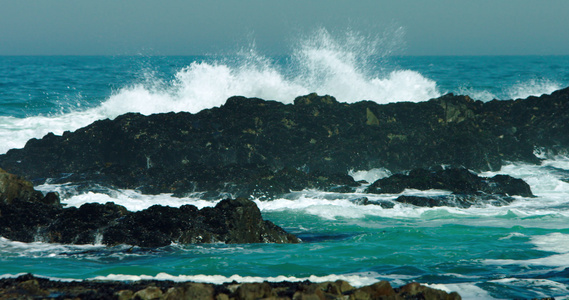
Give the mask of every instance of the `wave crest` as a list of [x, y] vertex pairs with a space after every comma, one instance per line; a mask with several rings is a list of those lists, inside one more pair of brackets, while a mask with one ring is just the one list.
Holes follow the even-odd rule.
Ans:
[[211, 61], [195, 61], [177, 71], [172, 80], [166, 82], [151, 72], [145, 72], [142, 83], [122, 87], [98, 106], [51, 116], [33, 116], [23, 119], [0, 117], [0, 137], [11, 142], [0, 147], [0, 153], [12, 148], [22, 147], [29, 138], [40, 137], [50, 132], [61, 134], [66, 130], [74, 130], [100, 119], [113, 118], [128, 112], [137, 112], [147, 115], [155, 113], [187, 111], [194, 113], [204, 109], [222, 105], [229, 97], [237, 95], [291, 103], [296, 97], [314, 92], [333, 95], [340, 101], [347, 102], [370, 100], [380, 103], [403, 101], [421, 101], [440, 96], [436, 83], [413, 70], [399, 70], [383, 71], [379, 58], [391, 52], [398, 33], [381, 37], [369, 37], [350, 30], [339, 36], [334, 36], [322, 28], [301, 39], [287, 58], [269, 58], [258, 53], [254, 45], [233, 56]]

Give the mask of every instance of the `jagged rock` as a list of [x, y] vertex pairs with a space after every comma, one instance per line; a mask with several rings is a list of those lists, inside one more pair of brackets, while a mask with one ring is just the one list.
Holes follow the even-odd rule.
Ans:
[[9, 173], [2, 169], [0, 169], [0, 203], [9, 204], [15, 200], [19, 200], [31, 202], [39, 202], [54, 205], [60, 205], [57, 193], [51, 192], [45, 196], [40, 192], [35, 190], [32, 183], [16, 175]]
[[426, 299], [461, 299], [460, 295], [455, 292], [448, 293], [444, 291], [431, 288], [421, 285], [415, 282], [416, 283], [410, 283], [397, 289], [397, 293], [403, 298]]
[[439, 206], [450, 206], [467, 208], [473, 205], [479, 204], [504, 205], [514, 200], [511, 196], [533, 197], [531, 189], [527, 183], [522, 180], [506, 175], [499, 175], [489, 178], [481, 177], [463, 168], [442, 169], [437, 170], [417, 169], [411, 171], [407, 174], [396, 174], [386, 178], [379, 179], [367, 188], [365, 192], [378, 194], [387, 193], [401, 193], [406, 189], [428, 190], [435, 189], [452, 191], [452, 195], [431, 196], [433, 197], [401, 195], [394, 201], [420, 206], [432, 207]]
[[239, 184], [241, 190], [236, 194], [243, 197], [252, 197], [264, 200], [273, 198], [278, 195], [295, 191], [306, 189], [317, 189], [325, 191], [344, 192], [353, 192], [355, 187], [361, 186], [352, 177], [346, 174], [326, 174], [319, 172], [308, 173], [295, 169], [285, 167], [277, 172], [268, 174], [245, 184]]
[[407, 189], [427, 190], [432, 189], [448, 190], [458, 194], [470, 194], [480, 192], [513, 196], [517, 195], [525, 197], [533, 197], [530, 186], [522, 180], [514, 178], [508, 175], [499, 175], [489, 178], [481, 177], [463, 168], [454, 168], [442, 169], [437, 170], [417, 169], [412, 170], [407, 174], [396, 174], [386, 178], [379, 179], [368, 187], [366, 191], [369, 193], [400, 193]]
[[129, 212], [123, 207], [113, 203], [101, 204], [85, 204], [78, 208], [63, 208], [41, 203], [28, 202], [16, 200], [9, 204], [0, 203], [0, 235], [12, 240], [27, 242], [40, 241], [55, 243], [78, 244], [89, 244], [102, 243], [107, 245], [126, 244], [148, 247], [166, 246], [172, 243], [211, 243], [215, 242], [234, 243], [291, 243], [300, 242], [297, 238], [271, 222], [263, 220], [260, 212], [254, 202], [241, 198], [233, 200], [228, 199], [220, 202], [214, 207], [207, 207], [201, 210], [191, 205], [185, 205], [179, 208], [166, 207], [157, 205], [138, 212]]
[[153, 286], [150, 286], [146, 288], [135, 293], [134, 292], [133, 298], [143, 300], [154, 300], [161, 299], [163, 295], [163, 293], [161, 289], [157, 287]]
[[46, 241], [67, 244], [89, 244], [102, 243], [101, 239], [106, 228], [113, 223], [129, 214], [125, 207], [110, 202], [105, 204], [89, 203], [84, 204], [78, 208], [74, 207], [63, 209], [51, 223], [38, 231], [38, 238], [42, 238]]
[[415, 283], [411, 283], [399, 288], [392, 288], [389, 282], [381, 281], [371, 285], [359, 288], [355, 288], [345, 281], [339, 280], [335, 282], [313, 283], [308, 281], [302, 282], [295, 282], [229, 283], [218, 285], [187, 282], [155, 281], [124, 282], [118, 281], [53, 281], [43, 278], [37, 278], [30, 274], [26, 274], [16, 278], [0, 278], [0, 299], [21, 299], [44, 298], [50, 295], [55, 295], [59, 298], [72, 299], [151, 299], [231, 299], [239, 300], [252, 299], [397, 299], [426, 299], [457, 300], [462, 298], [455, 292], [449, 293]]
[[[113, 120], [101, 120], [81, 129], [58, 136], [49, 134], [42, 138], [30, 140], [23, 149], [14, 149], [0, 156], [0, 167], [23, 176], [35, 183], [43, 183], [47, 178], [64, 179], [65, 183], [91, 181], [114, 187], [138, 189], [146, 193], [234, 192], [241, 197], [256, 191], [250, 187], [257, 182], [274, 193], [285, 192], [293, 188], [322, 187], [313, 181], [314, 174], [347, 174], [348, 170], [366, 170], [374, 168], [386, 168], [394, 172], [443, 165], [461, 166], [473, 170], [498, 170], [506, 160], [540, 163], [533, 150], [539, 149], [548, 154], [568, 153], [569, 147], [569, 88], [547, 95], [519, 100], [482, 102], [450, 94], [424, 102], [412, 103], [401, 102], [382, 105], [369, 101], [348, 104], [338, 102], [332, 97], [312, 94], [296, 98], [293, 105], [253, 98], [231, 97], [223, 106], [204, 110], [196, 114], [184, 113], [170, 113], [145, 116], [134, 113], [125, 114]], [[270, 177], [283, 170], [302, 170], [306, 175], [302, 182], [291, 181], [291, 186], [272, 185]], [[335, 182], [322, 183], [326, 190], [338, 186]], [[349, 192], [350, 184], [340, 188]]]
[[40, 229], [45, 227], [52, 223], [55, 219], [63, 210], [61, 207], [50, 205], [39, 202], [32, 202], [15, 199], [10, 204], [0, 203], [0, 235], [10, 240], [26, 242], [42, 241], [43, 237], [39, 233]]
[[386, 281], [381, 281], [368, 286], [366, 286], [354, 291], [350, 296], [350, 299], [384, 299], [395, 298], [396, 296], [395, 290], [391, 287], [390, 283]]

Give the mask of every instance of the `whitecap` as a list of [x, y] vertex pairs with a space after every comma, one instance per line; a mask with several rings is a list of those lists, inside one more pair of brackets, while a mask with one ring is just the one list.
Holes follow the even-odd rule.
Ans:
[[352, 31], [335, 36], [322, 28], [300, 40], [292, 51], [291, 58], [283, 65], [258, 53], [255, 48], [243, 50], [231, 59], [195, 61], [177, 71], [172, 80], [167, 82], [146, 71], [142, 83], [131, 84], [118, 89], [98, 106], [89, 108], [78, 107], [74, 111], [46, 116], [32, 116], [25, 118], [0, 117], [0, 138], [5, 142], [0, 147], [0, 154], [12, 148], [22, 148], [30, 138], [40, 138], [49, 132], [59, 135], [68, 130], [72, 131], [101, 119], [113, 119], [124, 113], [135, 112], [146, 115], [158, 113], [187, 111], [195, 114], [204, 109], [222, 106], [229, 97], [237, 95], [291, 103], [296, 97], [310, 93], [329, 94], [344, 102], [371, 100], [380, 103], [403, 101], [423, 101], [440, 96], [436, 82], [413, 70], [395, 70], [379, 72], [374, 59], [389, 52], [390, 42], [378, 37], [368, 37]]
[[190, 281], [204, 283], [221, 284], [235, 281], [241, 283], [251, 283], [268, 281], [269, 282], [280, 282], [284, 281], [293, 282], [300, 282], [308, 280], [315, 283], [342, 280], [349, 282], [353, 287], [359, 287], [372, 284], [378, 281], [374, 275], [369, 276], [355, 275], [333, 275], [319, 276], [313, 275], [306, 277], [284, 276], [285, 275], [268, 277], [232, 275], [233, 276], [213, 275], [172, 275], [165, 273], [159, 273], [155, 276], [147, 275], [135, 275], [111, 274], [104, 276], [98, 276], [91, 279], [96, 280], [139, 281], [142, 280], [166, 280], [178, 282]]

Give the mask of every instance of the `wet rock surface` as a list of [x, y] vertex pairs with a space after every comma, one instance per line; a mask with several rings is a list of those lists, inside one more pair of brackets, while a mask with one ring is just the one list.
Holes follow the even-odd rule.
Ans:
[[195, 206], [187, 205], [175, 208], [156, 205], [138, 212], [129, 212], [124, 207], [111, 203], [102, 204], [92, 203], [85, 204], [78, 208], [63, 208], [46, 204], [16, 200], [9, 204], [0, 204], [0, 236], [16, 241], [29, 242], [37, 241], [70, 244], [102, 244], [109, 245], [126, 244], [144, 247], [155, 247], [166, 246], [172, 243], [214, 243], [219, 242], [231, 244], [250, 243], [296, 243], [300, 240], [271, 222], [262, 219], [260, 211], [252, 201], [242, 198], [233, 200], [229, 199], [223, 200], [214, 207], [208, 207], [198, 210]]
[[386, 168], [394, 172], [443, 165], [459, 166], [474, 170], [497, 170], [506, 161], [540, 162], [534, 154], [536, 148], [549, 155], [567, 153], [569, 144], [569, 88], [547, 95], [519, 100], [482, 102], [463, 96], [447, 95], [421, 103], [396, 103], [381, 105], [367, 100], [351, 104], [340, 103], [330, 96], [309, 95], [296, 98], [293, 105], [253, 98], [232, 97], [221, 107], [204, 110], [196, 114], [184, 113], [169, 113], [146, 116], [131, 113], [120, 116], [113, 120], [103, 120], [61, 136], [49, 134], [42, 138], [30, 140], [23, 149], [14, 149], [0, 156], [0, 167], [38, 183], [54, 178], [51, 182], [95, 182], [112, 187], [137, 189], [145, 193], [173, 193], [181, 195], [194, 192], [204, 192], [204, 199], [229, 193], [234, 196], [249, 196], [270, 198], [282, 192], [306, 188], [316, 188], [326, 190], [351, 191], [356, 184], [345, 177], [349, 170], [368, 170], [374, 168]]
[[9, 173], [2, 169], [0, 169], [0, 204], [10, 204], [15, 200], [24, 200], [29, 202], [49, 204], [52, 205], [59, 205], [59, 197], [57, 193], [49, 193], [45, 196], [40, 192], [35, 190], [32, 183], [19, 176]]
[[506, 175], [498, 175], [491, 177], [481, 177], [463, 168], [438, 168], [434, 169], [415, 169], [406, 174], [396, 174], [389, 177], [377, 180], [366, 189], [366, 193], [383, 194], [401, 194], [405, 189], [428, 190], [445, 190], [453, 193], [449, 195], [428, 196], [415, 196], [403, 195], [398, 197], [395, 201], [420, 206], [432, 207], [439, 206], [447, 206], [467, 208], [477, 204], [489, 204], [497, 206], [508, 204], [515, 199], [510, 196], [533, 197], [531, 189], [527, 183], [522, 180]]
[[34, 190], [31, 183], [15, 175], [4, 172], [0, 175], [0, 211], [0, 236], [16, 241], [29, 242], [37, 241], [70, 244], [96, 244], [101, 243], [107, 245], [126, 244], [147, 247], [157, 247], [169, 245], [173, 243], [212, 243], [216, 242], [231, 243], [296, 243], [300, 240], [269, 221], [263, 220], [260, 211], [254, 202], [244, 198], [222, 200], [214, 207], [208, 207], [198, 210], [195, 206], [187, 205], [176, 208], [157, 205], [138, 212], [129, 212], [124, 207], [111, 202], [104, 204], [88, 203], [78, 207], [63, 208], [56, 193], [43, 197], [41, 192]]
[[390, 299], [461, 299], [460, 295], [455, 292], [449, 293], [421, 285], [417, 283], [411, 283], [395, 289], [386, 281], [381, 281], [371, 285], [358, 288], [353, 287], [347, 282], [339, 280], [334, 282], [314, 283], [307, 281], [303, 282], [255, 283], [241, 283], [209, 284], [189, 282], [155, 281], [124, 282], [118, 281], [76, 281], [70, 282], [54, 281], [28, 274], [13, 278], [0, 279], [0, 299], [50, 299], [54, 298], [63, 299], [233, 299], [237, 300], [246, 299]]

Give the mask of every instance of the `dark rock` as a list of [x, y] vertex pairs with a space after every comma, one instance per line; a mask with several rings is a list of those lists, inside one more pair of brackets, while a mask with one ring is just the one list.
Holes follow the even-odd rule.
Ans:
[[91, 203], [84, 204], [78, 208], [72, 207], [63, 209], [49, 225], [39, 230], [40, 237], [43, 237], [46, 241], [67, 244], [91, 244], [100, 243], [105, 229], [110, 225], [129, 214], [125, 207], [110, 202], [105, 204]]
[[389, 282], [385, 281], [381, 281], [368, 286], [366, 286], [356, 290], [350, 295], [352, 299], [384, 299], [395, 298], [396, 294], [394, 290], [391, 286]]
[[30, 274], [14, 278], [0, 278], [0, 299], [41, 299], [45, 298], [70, 299], [216, 299], [233, 299], [237, 300], [254, 299], [398, 299], [434, 299], [457, 300], [462, 298], [455, 292], [449, 293], [421, 285], [417, 283], [411, 283], [399, 288], [394, 288], [386, 281], [381, 281], [371, 285], [359, 288], [355, 288], [345, 281], [339, 280], [335, 282], [313, 283], [308, 281], [302, 282], [285, 282], [239, 283], [233, 282], [220, 285], [188, 282], [156, 281], [136, 281], [132, 282], [110, 281], [54, 281], [43, 278], [37, 278]]
[[28, 242], [43, 240], [40, 230], [51, 223], [52, 220], [62, 211], [58, 194], [54, 192], [50, 192], [45, 196], [40, 192], [34, 189], [32, 183], [18, 176], [8, 173], [0, 168], [0, 236], [13, 240]]
[[138, 212], [129, 212], [123, 207], [113, 203], [101, 204], [85, 204], [78, 208], [63, 208], [41, 203], [37, 203], [15, 200], [10, 204], [0, 203], [0, 235], [12, 240], [27, 242], [39, 241], [72, 244], [91, 244], [100, 243], [108, 245], [127, 244], [145, 247], [157, 247], [169, 245], [173, 243], [211, 243], [215, 242], [234, 243], [296, 243], [300, 240], [269, 221], [263, 220], [260, 212], [254, 202], [241, 198], [234, 200], [223, 200], [214, 207], [198, 210], [195, 206], [187, 205], [177, 208], [167, 207], [156, 205]]
[[369, 199], [366, 197], [361, 197], [353, 199], [352, 199], [349, 201], [357, 205], [369, 205], [370, 203]]
[[215, 293], [214, 286], [210, 284], [196, 283], [186, 283], [182, 286], [178, 287], [170, 287], [164, 295], [162, 299], [169, 299], [173, 300], [182, 299], [205, 299], [203, 300], [211, 299], [213, 300]]
[[481, 177], [463, 168], [454, 168], [444, 169], [440, 168], [436, 170], [416, 169], [411, 171], [407, 174], [397, 174], [378, 180], [368, 187], [366, 192], [379, 194], [386, 193], [401, 193], [406, 189], [413, 189], [424, 190], [435, 189], [452, 191], [452, 195], [432, 196], [433, 197], [401, 195], [394, 201], [420, 206], [432, 207], [439, 206], [450, 206], [467, 208], [473, 205], [482, 204], [489, 204], [498, 206], [507, 204], [515, 199], [510, 196], [534, 197], [528, 184], [522, 180], [506, 175], [499, 175], [489, 178]]
[[[399, 196], [395, 201], [402, 203], [415, 205], [416, 206], [432, 207], [443, 206], [450, 204], [446, 202], [446, 196], [442, 202], [440, 198], [427, 197], [413, 196]], [[462, 204], [461, 207], [463, 207]]]
[[57, 216], [61, 213], [63, 209], [59, 207], [38, 202], [33, 202], [23, 201], [19, 200], [13, 200], [11, 204], [0, 203], [0, 235], [10, 240], [26, 242], [44, 241], [44, 236], [38, 232], [53, 222]]
[[491, 178], [481, 177], [463, 168], [450, 168], [437, 170], [417, 169], [410, 171], [407, 175], [403, 174], [396, 174], [386, 178], [379, 179], [367, 188], [366, 192], [379, 194], [384, 193], [400, 193], [407, 189], [412, 189], [425, 190], [434, 189], [447, 190], [457, 194], [471, 194], [481, 192], [513, 196], [517, 195], [525, 197], [533, 197], [530, 186], [522, 180], [514, 178], [508, 175], [497, 175]]
[[460, 295], [455, 292], [449, 293], [439, 290], [431, 288], [421, 285], [417, 283], [410, 283], [398, 289], [397, 290], [398, 295], [404, 298], [409, 299], [409, 298], [416, 299], [461, 299]]
[[45, 196], [40, 192], [35, 190], [32, 183], [16, 175], [9, 173], [2, 169], [0, 169], [0, 203], [9, 204], [15, 200], [19, 200], [31, 202], [39, 202], [54, 205], [60, 205], [57, 193], [51, 192]]
[[[547, 154], [569, 153], [569, 88], [547, 95], [520, 100], [480, 102], [465, 96], [447, 95], [421, 103], [396, 103], [381, 105], [367, 100], [352, 104], [339, 103], [332, 97], [312, 94], [296, 98], [293, 106], [254, 98], [232, 97], [222, 107], [203, 110], [197, 114], [171, 113], [147, 116], [131, 113], [120, 116], [113, 120], [101, 120], [81, 129], [58, 136], [49, 134], [42, 138], [30, 140], [23, 149], [14, 149], [0, 156], [0, 166], [10, 172], [21, 174], [36, 183], [44, 182], [48, 178], [65, 178], [66, 182], [83, 182], [88, 179], [107, 186], [138, 189], [146, 193], [235, 192], [241, 197], [251, 193], [270, 198], [273, 193], [312, 187], [349, 191], [352, 185], [323, 180], [315, 183], [313, 174], [346, 174], [350, 170], [365, 170], [375, 168], [386, 168], [396, 172], [439, 165], [461, 166], [473, 170], [498, 170], [506, 160], [540, 163], [533, 150], [540, 149]], [[282, 171], [296, 179], [274, 185], [271, 177]], [[289, 170], [300, 170], [307, 175], [293, 174]], [[260, 190], [251, 189], [258, 183]], [[264, 189], [271, 191], [267, 196]]]
[[487, 180], [487, 184], [482, 186], [482, 191], [486, 193], [498, 194], [507, 195], [517, 195], [525, 197], [532, 197], [534, 196], [529, 185], [521, 179], [516, 178], [506, 175], [497, 175]]
[[276, 196], [294, 191], [299, 191], [305, 189], [316, 189], [333, 192], [353, 192], [355, 187], [361, 186], [352, 177], [346, 174], [328, 174], [321, 172], [316, 172], [308, 173], [295, 169], [286, 167], [274, 173], [269, 172], [258, 178], [249, 179], [238, 181], [238, 185], [240, 189], [236, 194], [233, 190], [232, 193], [242, 197], [251, 197], [266, 200], [274, 198]]

